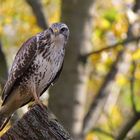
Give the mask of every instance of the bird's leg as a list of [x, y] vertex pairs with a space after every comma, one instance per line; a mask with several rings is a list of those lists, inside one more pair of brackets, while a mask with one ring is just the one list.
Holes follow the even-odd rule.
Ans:
[[36, 88], [34, 83], [33, 86], [34, 84], [33, 89], [33, 96], [36, 104], [37, 104], [42, 108], [44, 108], [42, 103], [39, 98], [39, 97], [36, 92]]

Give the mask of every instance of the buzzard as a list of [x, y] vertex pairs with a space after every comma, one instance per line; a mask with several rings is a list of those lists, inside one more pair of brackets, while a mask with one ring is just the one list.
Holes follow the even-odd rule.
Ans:
[[26, 104], [32, 100], [35, 100], [36, 104], [42, 105], [42, 104], [39, 99], [40, 95], [42, 95], [44, 91], [48, 89], [49, 86], [54, 84], [55, 80], [56, 81], [60, 74], [63, 66], [64, 57], [65, 53], [65, 46], [67, 42], [69, 35], [69, 30], [66, 24], [62, 23], [53, 23], [49, 28], [42, 32], [34, 36], [29, 39], [24, 43], [23, 44], [19, 50], [16, 55], [9, 74], [8, 79], [3, 90], [2, 99], [3, 103], [0, 112], [0, 129], [2, 130], [10, 118], [11, 115], [19, 108]]

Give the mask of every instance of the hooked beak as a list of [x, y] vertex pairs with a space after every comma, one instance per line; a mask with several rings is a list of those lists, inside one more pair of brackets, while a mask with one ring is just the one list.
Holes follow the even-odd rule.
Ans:
[[58, 29], [54, 29], [54, 34], [56, 37], [59, 33]]

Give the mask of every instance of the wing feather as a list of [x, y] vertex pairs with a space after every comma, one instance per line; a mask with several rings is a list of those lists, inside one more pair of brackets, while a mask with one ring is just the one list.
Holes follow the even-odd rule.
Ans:
[[24, 43], [23, 44], [16, 55], [12, 66], [9, 74], [8, 79], [6, 83], [3, 91], [2, 96], [3, 103], [4, 103], [11, 93], [12, 90], [15, 83], [17, 79], [21, 77], [28, 68], [33, 60], [35, 56], [41, 48], [42, 50], [45, 45], [49, 46], [51, 42], [50, 35], [50, 30], [48, 29], [40, 33], [35, 36], [34, 36], [29, 39]]
[[31, 38], [25, 42], [19, 50], [15, 57], [14, 61], [9, 74], [8, 79], [5, 85], [2, 95], [2, 100], [4, 101], [10, 93], [11, 90], [13, 86], [17, 79], [21, 77], [25, 71], [29, 66], [33, 59], [36, 53], [37, 47], [36, 43], [37, 41], [36, 37], [35, 36]]
[[63, 63], [65, 62], [63, 62], [61, 67], [54, 78], [51, 82], [52, 87], [55, 83], [56, 83], [59, 78], [63, 68]]

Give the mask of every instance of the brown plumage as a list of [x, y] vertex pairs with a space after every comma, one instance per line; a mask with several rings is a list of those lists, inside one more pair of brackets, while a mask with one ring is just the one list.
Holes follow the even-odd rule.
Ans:
[[52, 84], [53, 84], [56, 79], [57, 79], [61, 72], [63, 64], [65, 52], [65, 46], [67, 42], [69, 35], [69, 30], [67, 26], [65, 24], [61, 23], [54, 23], [51, 27], [43, 32], [42, 32], [31, 38], [24, 43], [23, 44], [17, 53], [12, 66], [9, 74], [8, 79], [5, 85], [2, 96], [3, 104], [2, 102], [2, 107], [0, 111], [0, 129], [2, 129], [5, 124], [6, 124], [10, 117], [14, 112], [15, 111], [22, 106], [28, 103], [29, 101], [34, 100], [40, 105], [41, 105], [39, 98], [42, 93]]

